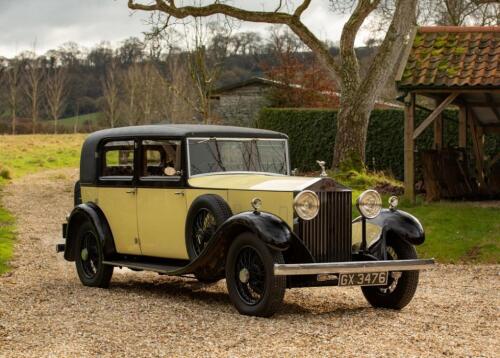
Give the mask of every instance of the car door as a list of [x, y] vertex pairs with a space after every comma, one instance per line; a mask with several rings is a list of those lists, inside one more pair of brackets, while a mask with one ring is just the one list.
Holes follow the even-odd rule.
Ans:
[[101, 147], [99, 156], [100, 162], [100, 169], [98, 193], [98, 205], [103, 212], [110, 226], [113, 236], [117, 252], [123, 254], [132, 254], [141, 255], [141, 249], [138, 236], [137, 219], [137, 203], [135, 182], [134, 175], [136, 164], [135, 144], [134, 140], [113, 140], [105, 142]]
[[181, 141], [176, 139], [157, 139], [153, 140], [145, 139], [140, 142], [140, 172], [138, 180], [137, 197], [139, 239], [143, 255], [158, 257], [178, 259], [187, 259], [188, 255], [185, 243], [185, 223], [187, 211], [185, 193], [182, 178]]

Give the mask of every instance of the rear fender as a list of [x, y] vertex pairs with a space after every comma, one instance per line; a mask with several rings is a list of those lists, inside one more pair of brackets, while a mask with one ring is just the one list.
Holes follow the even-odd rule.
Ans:
[[68, 219], [65, 236], [66, 238], [66, 244], [64, 254], [64, 258], [69, 261], [74, 261], [76, 257], [76, 236], [79, 226], [85, 221], [90, 221], [94, 226], [103, 247], [105, 258], [109, 258], [116, 253], [113, 237], [108, 223], [103, 213], [98, 206], [93, 203], [78, 204], [72, 211]]

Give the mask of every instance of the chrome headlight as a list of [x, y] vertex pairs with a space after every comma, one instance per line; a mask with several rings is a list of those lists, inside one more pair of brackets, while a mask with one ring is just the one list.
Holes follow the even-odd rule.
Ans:
[[358, 198], [356, 204], [357, 207], [362, 216], [369, 219], [372, 219], [378, 216], [381, 210], [382, 206], [382, 201], [381, 197], [377, 191], [373, 190], [365, 190]]
[[306, 220], [310, 220], [316, 217], [319, 211], [320, 206], [320, 202], [317, 194], [309, 190], [306, 190], [301, 192], [295, 197], [294, 202], [294, 208], [297, 214], [301, 219]]

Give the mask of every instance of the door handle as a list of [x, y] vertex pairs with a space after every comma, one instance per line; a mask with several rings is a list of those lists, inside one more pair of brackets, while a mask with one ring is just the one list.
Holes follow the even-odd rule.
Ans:
[[136, 189], [134, 188], [125, 192], [128, 194], [136, 194]]
[[173, 193], [176, 195], [184, 196], [184, 192], [182, 191], [178, 192]]

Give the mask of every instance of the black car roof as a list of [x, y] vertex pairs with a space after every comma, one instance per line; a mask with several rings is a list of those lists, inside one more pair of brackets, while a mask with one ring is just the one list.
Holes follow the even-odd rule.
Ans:
[[82, 148], [80, 164], [80, 179], [82, 183], [94, 183], [96, 179], [96, 169], [97, 162], [95, 154], [101, 141], [107, 139], [130, 137], [130, 138], [139, 137], [207, 137], [262, 138], [269, 138], [288, 139], [287, 135], [277, 132], [261, 129], [231, 126], [215, 125], [175, 124], [160, 124], [156, 125], [148, 125], [123, 127], [100, 130], [89, 135], [84, 142]]

